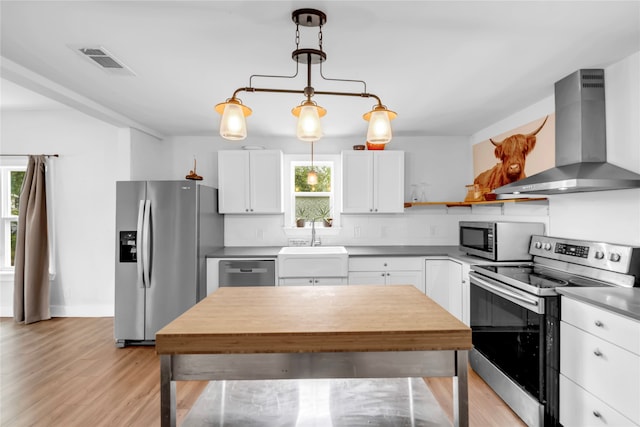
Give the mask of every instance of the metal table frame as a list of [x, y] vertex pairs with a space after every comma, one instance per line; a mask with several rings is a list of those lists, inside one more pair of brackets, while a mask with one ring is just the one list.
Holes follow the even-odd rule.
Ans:
[[469, 422], [468, 411], [468, 350], [435, 350], [428, 351], [339, 352], [224, 354], [160, 354], [160, 362], [161, 423], [163, 427], [176, 426], [176, 381], [189, 380], [256, 380], [279, 379], [381, 378], [418, 377], [453, 377], [453, 411], [454, 427], [467, 427]]

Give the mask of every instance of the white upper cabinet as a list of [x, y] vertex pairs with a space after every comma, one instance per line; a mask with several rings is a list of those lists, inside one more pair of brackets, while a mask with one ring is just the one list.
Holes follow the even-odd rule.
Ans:
[[343, 199], [342, 212], [347, 213], [404, 213], [404, 151], [360, 151], [355, 150], [342, 152], [343, 171]]
[[283, 156], [281, 151], [273, 150], [259, 150], [251, 151], [230, 150], [218, 152], [219, 211], [220, 213], [239, 214], [262, 214], [283, 213], [282, 192], [282, 172]]

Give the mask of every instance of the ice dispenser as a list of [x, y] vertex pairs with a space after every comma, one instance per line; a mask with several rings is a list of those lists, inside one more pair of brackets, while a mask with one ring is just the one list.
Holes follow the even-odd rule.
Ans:
[[120, 231], [119, 248], [119, 262], [130, 262], [134, 263], [137, 262], [137, 231]]

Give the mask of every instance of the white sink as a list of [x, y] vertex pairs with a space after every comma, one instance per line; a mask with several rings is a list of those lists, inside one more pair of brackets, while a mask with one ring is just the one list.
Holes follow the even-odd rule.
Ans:
[[280, 278], [307, 277], [347, 277], [348, 273], [348, 251], [342, 246], [307, 246], [303, 247], [283, 247], [278, 254], [278, 275]]
[[345, 247], [341, 246], [293, 246], [291, 247], [284, 247], [280, 250], [279, 255], [309, 255], [313, 256], [318, 255], [348, 254], [348, 253]]

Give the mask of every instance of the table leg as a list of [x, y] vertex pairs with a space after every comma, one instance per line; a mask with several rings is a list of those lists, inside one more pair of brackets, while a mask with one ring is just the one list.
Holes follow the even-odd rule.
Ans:
[[160, 355], [160, 388], [161, 410], [161, 427], [176, 427], [176, 385], [172, 378], [172, 370], [171, 355]]
[[468, 402], [468, 351], [464, 350], [465, 351], [456, 351], [456, 375], [453, 379], [453, 395], [454, 427], [468, 427], [469, 423]]

